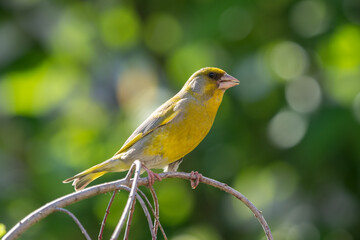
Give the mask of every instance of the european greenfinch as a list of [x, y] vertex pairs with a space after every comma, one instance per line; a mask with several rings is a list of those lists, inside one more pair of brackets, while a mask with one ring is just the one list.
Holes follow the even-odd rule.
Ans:
[[113, 157], [82, 172], [62, 182], [67, 183], [72, 181], [76, 191], [83, 189], [91, 182], [101, 176], [109, 172], [120, 172], [128, 170], [135, 160], [139, 160], [147, 168], [164, 169], [164, 171], [176, 171], [184, 156], [193, 150], [205, 137], [213, 124], [217, 111], [222, 101], [225, 90], [239, 84], [238, 80], [219, 68], [209, 67], [198, 70], [190, 77], [180, 91], [156, 110], [137, 128], [120, 149]]

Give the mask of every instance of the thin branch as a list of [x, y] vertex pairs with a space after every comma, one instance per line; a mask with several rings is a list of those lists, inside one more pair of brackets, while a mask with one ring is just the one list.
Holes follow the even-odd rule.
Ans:
[[69, 215], [74, 221], [78, 226], [83, 234], [87, 240], [91, 240], [91, 239], [87, 232], [83, 226], [73, 213], [72, 214], [69, 210], [62, 208], [57, 208], [54, 210], [61, 212], [63, 212]]
[[[135, 160], [133, 164], [131, 168], [132, 169], [134, 168], [133, 166], [135, 166], [135, 172], [134, 178], [133, 180], [131, 189], [127, 203], [119, 221], [115, 229], [113, 234], [110, 239], [113, 240], [117, 240], [120, 234], [122, 228], [125, 223], [127, 217], [128, 217], [130, 210], [134, 204], [138, 183], [139, 178], [141, 169], [141, 163], [139, 160]], [[129, 173], [126, 178], [128, 179], [130, 175]]]
[[[151, 232], [152, 239], [156, 239], [156, 236], [153, 230], [153, 224], [151, 219], [151, 215], [148, 209], [147, 208], [145, 201], [141, 198], [144, 197], [146, 200], [146, 202], [150, 203], [148, 199], [146, 197], [143, 192], [138, 189], [138, 190], [137, 194], [136, 192], [136, 198], [141, 206], [148, 221], [149, 227], [149, 228]], [[126, 186], [120, 186], [119, 189], [129, 191], [127, 192], [131, 192], [131, 188], [130, 188]], [[115, 195], [114, 193], [117, 191], [114, 191], [112, 196], [108, 205], [107, 211], [111, 205]], [[140, 197], [139, 191], [140, 192], [142, 193]], [[152, 210], [153, 214], [154, 214], [153, 208]], [[150, 207], [151, 209], [151, 204]]]
[[[236, 190], [226, 184], [220, 182], [203, 176], [201, 176], [200, 181], [201, 182], [212, 186], [220, 189], [234, 196], [244, 203], [254, 214], [260, 223], [265, 233], [268, 240], [273, 240], [273, 236], [272, 235], [269, 227], [266, 221], [263, 216], [261, 211], [257, 209], [253, 203], [242, 194]], [[179, 177], [182, 178], [184, 177]]]
[[[158, 219], [157, 220], [158, 226], [160, 229], [163, 235], [164, 239], [164, 240], [168, 240], [168, 239], [164, 230], [159, 220], [159, 214], [156, 214], [156, 213], [149, 200], [143, 192], [139, 189], [138, 190], [138, 194], [139, 192], [146, 201], [153, 214], [154, 218]], [[156, 195], [155, 194], [156, 199], [157, 199]], [[156, 231], [155, 234], [156, 235], [157, 235]], [[155, 191], [153, 192], [155, 193]]]
[[[131, 224], [133, 215], [135, 208], [136, 198], [132, 203], [129, 214], [128, 219], [126, 226], [124, 237], [124, 240], [128, 240], [129, 235], [130, 231]], [[154, 238], [153, 240], [155, 240]]]
[[102, 240], [103, 233], [105, 226], [106, 221], [108, 216], [110, 212], [110, 208], [113, 202], [116, 195], [116, 192], [118, 191], [113, 191], [111, 198], [106, 209], [106, 211], [101, 225], [98, 237], [98, 240]]
[[[28, 229], [31, 226], [55, 211], [60, 207], [64, 207], [79, 201], [98, 195], [119, 189], [121, 185], [129, 186], [129, 181], [125, 178], [120, 180], [114, 181], [90, 187], [77, 192], [72, 193], [57, 199], [45, 205], [31, 213], [19, 222], [11, 229], [7, 233], [2, 240], [10, 240], [15, 239]], [[201, 183], [207, 184], [220, 189], [234, 196], [243, 202], [254, 214], [260, 223], [265, 233], [268, 240], [273, 240], [269, 226], [259, 210], [243, 195], [239, 192], [225, 184], [209, 178], [202, 176], [200, 180]], [[191, 173], [175, 172], [167, 172], [159, 174], [162, 179], [173, 178], [177, 178], [191, 180]], [[138, 179], [138, 186], [148, 186], [148, 177]]]
[[159, 227], [163, 235], [164, 239], [164, 240], [168, 240], [168, 239], [164, 230], [164, 229], [161, 224], [159, 220], [158, 224], [159, 222]]
[[[139, 203], [143, 209], [145, 215], [148, 221], [149, 227], [151, 233], [152, 239], [156, 239], [156, 236], [153, 230], [153, 224], [151, 218], [150, 212], [148, 210], [144, 201], [141, 197], [139, 193], [136, 193], [136, 197]], [[120, 188], [129, 192], [131, 191], [131, 188], [130, 188], [126, 186], [120, 186]], [[142, 191], [137, 190], [140, 192]], [[146, 199], [146, 196], [145, 197]]]
[[138, 190], [138, 194], [140, 194], [147, 204], [151, 211], [153, 215], [154, 216], [155, 216], [155, 212], [152, 205], [151, 204], [149, 200], [145, 194], [144, 192], [139, 189]]
[[155, 213], [154, 228], [155, 234], [157, 234], [157, 232], [159, 224], [159, 205], [157, 196], [153, 187], [154, 186], [150, 186], [150, 191], [152, 195], [154, 202], [155, 209]]

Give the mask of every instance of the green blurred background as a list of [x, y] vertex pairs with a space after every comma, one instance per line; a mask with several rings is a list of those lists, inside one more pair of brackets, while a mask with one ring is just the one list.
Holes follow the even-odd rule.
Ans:
[[[213, 66], [222, 68], [241, 81], [241, 85], [228, 90], [211, 131], [204, 141], [184, 159], [179, 171], [197, 170], [207, 176], [229, 184], [244, 194], [263, 212], [277, 240], [347, 240], [360, 239], [360, 64], [360, 1], [356, 0], [263, 0], [225, 1], [207, 0], [135, 1], [105, 0], [101, 1], [55, 0], [2, 0], [0, 6], [0, 234], [32, 211], [50, 201], [73, 191], [73, 187], [61, 183], [64, 179], [112, 156], [137, 126], [159, 105], [177, 92], [192, 73], [202, 67]], [[160, 201], [161, 221], [170, 239], [181, 240], [264, 239], [264, 234], [258, 222], [245, 206], [230, 196], [208, 186], [200, 185], [195, 191], [191, 190], [189, 182], [181, 180], [167, 180], [155, 185]], [[70, 218], [62, 213], [55, 213], [28, 230], [20, 239], [82, 239], [82, 235]], [[68, 208], [77, 215], [95, 239], [110, 195], [106, 194], [73, 205]], [[130, 239], [150, 239], [147, 223], [141, 209], [137, 206], [131, 232]], [[105, 240], [109, 237], [119, 218], [126, 197], [126, 193], [120, 193], [113, 206], [105, 231]], [[100, 178], [95, 184], [124, 177], [121, 172]]]

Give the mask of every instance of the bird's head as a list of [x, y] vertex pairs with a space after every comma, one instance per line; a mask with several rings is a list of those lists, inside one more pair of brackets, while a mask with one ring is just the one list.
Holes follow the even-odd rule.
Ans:
[[226, 89], [230, 88], [239, 84], [239, 81], [221, 69], [213, 67], [207, 67], [199, 70], [192, 75], [186, 83], [184, 87], [187, 91], [190, 91], [196, 95], [201, 96], [208, 96], [210, 97], [217, 93], [222, 94]]

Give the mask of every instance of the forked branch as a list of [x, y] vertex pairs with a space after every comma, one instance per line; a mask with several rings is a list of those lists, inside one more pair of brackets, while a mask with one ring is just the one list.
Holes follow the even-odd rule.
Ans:
[[[31, 226], [55, 211], [59, 211], [59, 209], [85, 199], [101, 194], [115, 191], [121, 189], [129, 190], [129, 186], [134, 186], [134, 180], [132, 179], [125, 178], [120, 180], [110, 182], [87, 188], [78, 192], [72, 193], [57, 199], [45, 205], [31, 213], [15, 225], [3, 238], [3, 240], [10, 240], [15, 239], [27, 230]], [[200, 177], [200, 182], [220, 189], [234, 196], [244, 203], [254, 214], [260, 223], [265, 233], [268, 240], [273, 240], [273, 238], [269, 227], [261, 212], [242, 194], [226, 184], [220, 182], [203, 176]], [[177, 178], [190, 180], [195, 180], [191, 173], [175, 172], [168, 172], [159, 174], [162, 179], [173, 178]], [[140, 196], [136, 191], [138, 186], [148, 186], [148, 178], [138, 178], [135, 176], [137, 186], [135, 190], [132, 188], [130, 192], [133, 190], [133, 197], [142, 200]], [[155, 219], [151, 229], [150, 230], [152, 234], [157, 232], [157, 219], [155, 215]], [[156, 203], [155, 203], [155, 214], [158, 212]], [[117, 235], [117, 231], [113, 233]]]

